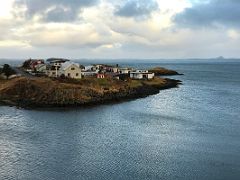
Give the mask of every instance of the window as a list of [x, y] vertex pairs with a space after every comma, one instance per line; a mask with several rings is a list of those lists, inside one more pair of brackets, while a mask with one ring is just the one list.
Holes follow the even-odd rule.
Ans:
[[74, 66], [73, 68], [72, 66], [71, 70], [75, 70]]
[[70, 73], [68, 73], [68, 77], [70, 77]]
[[76, 73], [76, 76], [79, 76], [79, 73]]

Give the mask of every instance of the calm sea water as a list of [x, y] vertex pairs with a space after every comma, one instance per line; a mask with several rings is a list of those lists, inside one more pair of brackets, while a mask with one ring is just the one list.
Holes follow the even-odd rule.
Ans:
[[63, 110], [25, 110], [12, 107], [0, 107], [0, 179], [42, 180], [47, 179], [132, 179], [165, 179], [200, 180], [204, 179], [219, 180], [240, 180], [240, 62], [234, 60], [229, 62], [181, 61], [140, 62], [134, 61], [124, 63], [134, 67], [145, 68], [159, 65], [177, 70], [186, 75], [173, 77], [183, 81], [183, 85], [178, 88], [162, 91], [156, 95], [145, 98], [123, 103], [84, 108]]

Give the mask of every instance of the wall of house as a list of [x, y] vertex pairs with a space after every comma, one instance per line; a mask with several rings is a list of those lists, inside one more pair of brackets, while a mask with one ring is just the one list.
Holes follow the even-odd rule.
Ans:
[[67, 77], [76, 79], [80, 79], [82, 78], [81, 69], [75, 65], [73, 65], [69, 66], [66, 70], [60, 72], [62, 73], [59, 74], [64, 74], [66, 78]]
[[130, 71], [131, 70], [125, 69], [121, 69], [118, 71], [122, 74], [128, 74]]
[[55, 62], [53, 63], [49, 63], [53, 66], [55, 66], [60, 67], [62, 63], [63, 62]]
[[148, 75], [148, 79], [153, 79], [155, 74], [153, 73], [149, 73]]
[[143, 75], [140, 73], [131, 73], [130, 76], [130, 78], [137, 79], [143, 79]]
[[130, 78], [137, 79], [153, 79], [154, 77], [154, 73], [130, 73]]
[[[46, 72], [47, 76], [52, 77], [56, 77], [56, 70], [47, 70]], [[58, 74], [57, 76], [59, 76], [59, 70], [58, 72], [57, 70]]]
[[46, 72], [47, 67], [45, 66], [47, 65], [42, 64], [44, 65], [37, 65], [36, 70], [38, 72]]
[[97, 78], [100, 79], [104, 79], [105, 77], [105, 75], [103, 74], [97, 74]]
[[148, 73], [148, 70], [136, 70], [136, 72], [141, 73]]
[[86, 72], [82, 71], [81, 74], [83, 77], [90, 77], [98, 75], [97, 74], [97, 72], [93, 71], [84, 71]]
[[119, 68], [112, 68], [113, 73], [117, 73], [119, 70]]

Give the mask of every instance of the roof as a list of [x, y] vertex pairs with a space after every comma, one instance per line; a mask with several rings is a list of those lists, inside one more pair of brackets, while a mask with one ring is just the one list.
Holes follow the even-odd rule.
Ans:
[[34, 62], [39, 61], [44, 61], [44, 59], [28, 59], [33, 62], [36, 61]]
[[134, 72], [130, 72], [130, 74], [153, 74], [155, 73], [149, 72], [140, 72], [132, 71]]
[[70, 66], [74, 65], [78, 67], [79, 69], [79, 64], [77, 63], [70, 62], [66, 62], [62, 64], [61, 69], [65, 70], [69, 68]]
[[66, 62], [70, 61], [70, 60], [62, 58], [50, 58], [45, 61], [52, 63], [50, 62]]
[[132, 70], [133, 68], [128, 67], [125, 67], [121, 68], [118, 69], [122, 70]]

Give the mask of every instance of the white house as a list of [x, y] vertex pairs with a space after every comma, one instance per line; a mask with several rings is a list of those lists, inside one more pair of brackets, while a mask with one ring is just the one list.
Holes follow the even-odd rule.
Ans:
[[84, 66], [86, 67], [82, 70], [81, 75], [82, 73], [82, 77], [94, 77], [98, 74], [98, 70], [95, 70], [97, 69], [93, 66], [91, 65], [89, 66]]
[[60, 76], [60, 72], [59, 71], [63, 63], [67, 62], [71, 61], [70, 60], [59, 58], [49, 58], [51, 59], [47, 59], [47, 69], [46, 74], [50, 77], [58, 77]]
[[118, 71], [120, 74], [128, 74], [134, 69], [130, 68], [119, 68]]
[[80, 79], [82, 78], [81, 69], [79, 65], [79, 64], [71, 62], [66, 62], [62, 64], [61, 65], [61, 66], [59, 70], [59, 74], [60, 76], [64, 75], [66, 77], [76, 79]]
[[113, 67], [112, 69], [113, 73], [118, 73], [119, 69], [118, 67]]
[[135, 79], [153, 79], [155, 74], [147, 71], [148, 70], [138, 70], [130, 72], [130, 78]]

